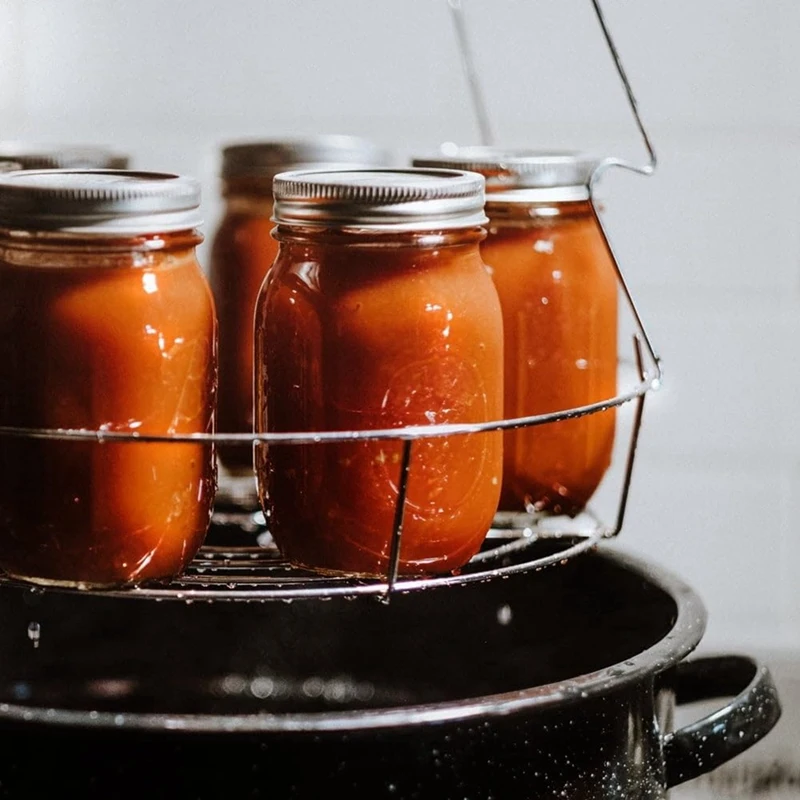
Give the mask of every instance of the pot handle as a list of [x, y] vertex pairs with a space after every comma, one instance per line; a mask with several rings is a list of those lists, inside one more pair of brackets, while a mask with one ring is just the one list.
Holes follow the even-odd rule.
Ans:
[[748, 749], [767, 734], [777, 723], [781, 715], [781, 707], [774, 681], [767, 667], [748, 657], [735, 655], [724, 655], [700, 658], [678, 663], [668, 681], [675, 692], [677, 705], [686, 704], [702, 700], [733, 696], [731, 702], [709, 716], [665, 736], [663, 744], [667, 786], [672, 787], [711, 771]]

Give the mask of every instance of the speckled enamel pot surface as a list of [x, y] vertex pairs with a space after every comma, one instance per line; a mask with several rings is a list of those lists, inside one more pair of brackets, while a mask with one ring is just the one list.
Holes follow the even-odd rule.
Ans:
[[[471, 800], [556, 797], [577, 800], [664, 798], [667, 789], [734, 757], [770, 731], [781, 712], [768, 670], [742, 655], [683, 660], [701, 640], [707, 615], [697, 595], [678, 578], [630, 556], [600, 550], [545, 571], [395, 596], [387, 606], [369, 597], [258, 603], [161, 602], [2, 588], [0, 600], [0, 797], [32, 797], [55, 791], [88, 797], [257, 798], [425, 798]], [[674, 704], [721, 697], [718, 712], [678, 731], [670, 729]], [[27, 636], [31, 622], [37, 624], [36, 648]]]

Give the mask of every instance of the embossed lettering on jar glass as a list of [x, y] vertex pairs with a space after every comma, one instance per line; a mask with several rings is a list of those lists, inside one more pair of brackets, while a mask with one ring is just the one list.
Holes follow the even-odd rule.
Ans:
[[[256, 310], [256, 427], [258, 432], [310, 432], [375, 430], [449, 423], [482, 423], [502, 417], [502, 320], [496, 291], [480, 255], [479, 244], [484, 236], [484, 179], [477, 174], [442, 170], [379, 170], [368, 171], [284, 173], [275, 179], [278, 256], [262, 287]], [[257, 445], [256, 462], [259, 493], [273, 537], [285, 556], [295, 565], [350, 574], [385, 575], [388, 569], [397, 502], [403, 444], [397, 438], [371, 441]], [[412, 447], [399, 565], [401, 574], [445, 572], [462, 566], [481, 546], [497, 508], [502, 466], [502, 433], [492, 432], [420, 439]]]
[[[143, 436], [213, 432], [216, 379], [216, 326], [212, 296], [197, 262], [199, 184], [174, 175], [117, 171], [44, 170], [7, 173], [0, 181], [0, 426], [51, 430], [74, 429]], [[175, 577], [201, 546], [209, 523], [215, 485], [214, 447], [208, 443], [88, 441], [3, 436], [0, 440], [0, 568], [12, 576], [39, 583], [86, 587], [114, 586]]]
[[[453, 156], [417, 159], [413, 163], [474, 170], [486, 176], [488, 235], [482, 246], [483, 258], [490, 267], [503, 309], [505, 344], [505, 418], [549, 413], [613, 398], [617, 388], [617, 276], [589, 200], [588, 183], [597, 160], [573, 153], [547, 153], [476, 147], [462, 149]], [[504, 438], [504, 475], [500, 509], [575, 515], [582, 510], [597, 488], [610, 465], [615, 435], [615, 413], [613, 409], [570, 420], [507, 431]]]
[[[357, 137], [333, 135], [322, 135], [307, 138], [233, 144], [224, 148], [222, 156], [222, 183], [226, 209], [211, 245], [210, 280], [218, 312], [220, 352], [219, 363], [220, 385], [217, 429], [224, 432], [251, 433], [253, 429], [253, 320], [257, 296], [267, 271], [274, 261], [279, 246], [271, 234], [274, 224], [271, 219], [273, 210], [272, 181], [276, 173], [308, 166], [378, 165], [385, 162], [385, 154], [373, 143]], [[247, 478], [253, 488], [253, 454], [250, 446], [222, 446], [219, 451], [222, 464], [230, 473]]]

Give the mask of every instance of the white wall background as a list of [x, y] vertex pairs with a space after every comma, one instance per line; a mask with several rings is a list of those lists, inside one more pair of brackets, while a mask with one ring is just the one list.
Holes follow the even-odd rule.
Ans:
[[[612, 175], [605, 182], [609, 224], [636, 297], [667, 368], [664, 390], [649, 401], [628, 515], [620, 544], [675, 569], [701, 592], [710, 609], [707, 646], [800, 647], [800, 372], [796, 345], [800, 340], [800, 158], [800, 58], [797, 54], [800, 4], [778, 0], [605, 0], [606, 10], [662, 161], [654, 179]], [[0, 137], [111, 144], [132, 154], [136, 167], [193, 173], [205, 183], [208, 232], [217, 217], [216, 147], [229, 139], [320, 132], [354, 133], [372, 137], [395, 151], [398, 161], [448, 140], [469, 144], [477, 138], [445, 0], [240, 0], [234, 3], [211, 0], [0, 0]], [[586, 148], [625, 156], [642, 153], [588, 0], [465, 0], [497, 138], [510, 144]]]

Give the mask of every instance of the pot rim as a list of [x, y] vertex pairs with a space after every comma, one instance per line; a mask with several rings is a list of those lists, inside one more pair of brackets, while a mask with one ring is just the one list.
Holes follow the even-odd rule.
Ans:
[[645, 650], [622, 662], [559, 682], [508, 692], [456, 700], [396, 707], [317, 712], [220, 714], [195, 713], [161, 713], [94, 711], [27, 706], [19, 703], [0, 703], [0, 722], [19, 722], [59, 727], [165, 732], [245, 734], [264, 733], [303, 734], [342, 733], [403, 728], [505, 716], [525, 711], [567, 706], [629, 687], [672, 667], [697, 647], [705, 631], [707, 614], [703, 601], [691, 587], [670, 571], [624, 551], [614, 549], [598, 555], [638, 575], [668, 594], [676, 603], [677, 615], [672, 626], [665, 636]]

